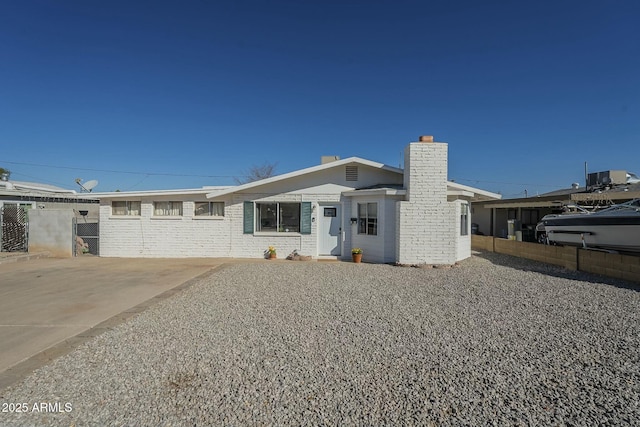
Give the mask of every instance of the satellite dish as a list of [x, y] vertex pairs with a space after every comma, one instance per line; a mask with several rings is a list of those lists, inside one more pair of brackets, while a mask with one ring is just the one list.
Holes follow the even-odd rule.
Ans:
[[98, 181], [96, 180], [92, 180], [85, 182], [87, 183], [82, 184], [82, 179], [78, 178], [75, 181], [82, 189], [83, 190], [87, 192], [91, 192], [93, 188], [94, 188], [98, 185]]
[[98, 185], [98, 181], [96, 180], [92, 180], [88, 181], [82, 185], [87, 191], [91, 192], [93, 188], [94, 188]]

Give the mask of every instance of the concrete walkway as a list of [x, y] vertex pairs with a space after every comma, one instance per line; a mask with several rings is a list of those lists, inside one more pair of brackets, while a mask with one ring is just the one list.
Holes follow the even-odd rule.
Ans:
[[70, 259], [32, 259], [26, 262], [0, 263], [0, 389], [10, 385], [38, 367], [57, 357], [70, 351], [79, 343], [113, 326], [140, 311], [157, 300], [171, 295], [177, 291], [176, 287], [188, 286], [190, 280], [206, 273], [230, 260], [224, 259], [132, 259], [84, 256]]

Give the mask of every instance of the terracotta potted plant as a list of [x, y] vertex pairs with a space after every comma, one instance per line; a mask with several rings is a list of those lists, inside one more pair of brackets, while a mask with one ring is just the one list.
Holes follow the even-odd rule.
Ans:
[[277, 258], [277, 254], [276, 249], [274, 246], [269, 246], [267, 250], [267, 253], [268, 259], [275, 259]]
[[363, 252], [361, 248], [353, 248], [352, 251], [352, 258], [354, 263], [361, 263], [362, 257]]

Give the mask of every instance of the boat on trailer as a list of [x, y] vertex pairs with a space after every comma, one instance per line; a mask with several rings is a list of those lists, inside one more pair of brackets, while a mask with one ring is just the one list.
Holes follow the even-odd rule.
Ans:
[[543, 220], [548, 242], [557, 244], [579, 246], [587, 248], [599, 248], [619, 251], [640, 252], [640, 199], [635, 199], [625, 203], [614, 205], [604, 210], [586, 215], [565, 215]]

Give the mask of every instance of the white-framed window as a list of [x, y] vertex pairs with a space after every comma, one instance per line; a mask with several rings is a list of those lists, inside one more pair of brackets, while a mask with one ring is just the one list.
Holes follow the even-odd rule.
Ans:
[[112, 201], [111, 207], [113, 216], [141, 216], [141, 201]]
[[268, 203], [255, 203], [256, 225], [256, 232], [300, 232], [301, 203], [291, 202], [270, 202]]
[[183, 203], [179, 201], [163, 201], [161, 202], [154, 202], [154, 216], [182, 216], [183, 212]]
[[465, 236], [469, 234], [469, 205], [466, 203], [462, 203], [464, 204], [461, 204], [460, 227], [460, 235]]
[[224, 216], [225, 202], [195, 202], [195, 216], [207, 216], [220, 217]]
[[377, 230], [378, 220], [377, 211], [378, 203], [358, 203], [358, 234], [377, 235]]

